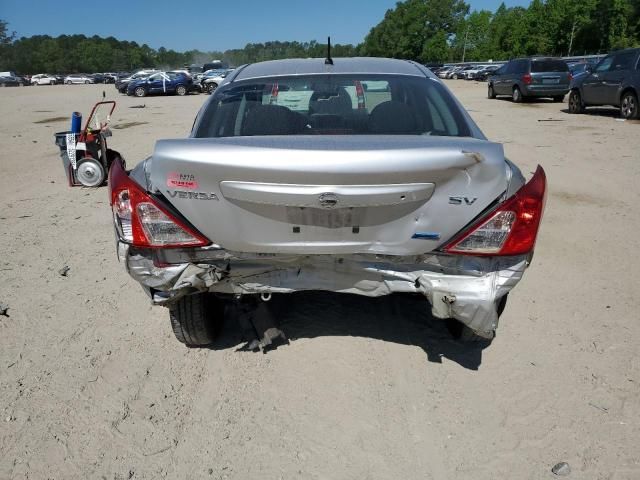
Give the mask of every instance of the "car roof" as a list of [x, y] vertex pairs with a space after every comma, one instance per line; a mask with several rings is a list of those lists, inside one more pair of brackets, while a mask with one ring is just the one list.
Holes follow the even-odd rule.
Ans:
[[392, 74], [424, 77], [428, 75], [420, 66], [412, 61], [370, 57], [353, 57], [351, 58], [333, 58], [333, 65], [327, 65], [324, 58], [296, 59], [275, 60], [246, 65], [238, 69], [234, 81], [265, 77], [300, 75], [327, 74]]
[[640, 48], [626, 48], [628, 49], [624, 49], [616, 50], [611, 52], [606, 56], [610, 56], [623, 53], [636, 53], [640, 52]]

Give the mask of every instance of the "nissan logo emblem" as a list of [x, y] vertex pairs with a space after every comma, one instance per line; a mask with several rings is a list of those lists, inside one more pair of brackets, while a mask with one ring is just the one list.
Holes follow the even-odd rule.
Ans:
[[328, 193], [323, 193], [319, 195], [318, 202], [320, 207], [328, 209], [335, 208], [338, 203], [338, 199], [337, 195], [333, 193], [327, 192]]

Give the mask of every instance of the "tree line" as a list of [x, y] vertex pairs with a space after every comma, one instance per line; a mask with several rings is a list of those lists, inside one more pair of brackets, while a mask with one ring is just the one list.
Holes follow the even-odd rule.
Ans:
[[507, 7], [503, 2], [494, 13], [488, 10], [470, 11], [470, 6], [462, 0], [407, 0], [397, 3], [395, 8], [387, 11], [383, 20], [371, 29], [360, 48], [360, 53], [364, 55], [414, 59], [425, 63], [434, 62], [473, 60], [505, 60], [519, 56], [542, 55], [566, 56], [605, 53], [612, 50], [640, 45], [640, 0], [532, 0], [528, 7]]
[[[282, 42], [250, 43], [241, 49], [232, 49], [224, 52], [192, 50], [179, 52], [161, 47], [156, 50], [145, 44], [118, 40], [113, 37], [102, 38], [98, 36], [87, 37], [83, 35], [62, 35], [54, 38], [47, 35], [17, 38], [14, 33], [9, 33], [6, 22], [0, 21], [0, 71], [10, 70], [26, 74], [43, 73], [80, 73], [129, 71], [139, 68], [176, 68], [193, 64], [201, 65], [215, 59], [221, 59], [234, 66], [266, 60], [290, 58], [322, 57], [326, 55], [326, 44], [321, 44], [315, 41], [307, 42]], [[357, 56], [357, 46], [336, 44], [331, 48], [334, 56]]]
[[[372, 28], [360, 45], [333, 45], [332, 56], [377, 56], [410, 59], [426, 63], [434, 62], [500, 60], [529, 55], [581, 55], [607, 52], [616, 49], [640, 45], [640, 0], [532, 0], [528, 7], [506, 7], [503, 2], [494, 13], [488, 10], [472, 11], [464, 0], [405, 0], [388, 10], [381, 22]], [[244, 48], [206, 52], [195, 50], [180, 52], [162, 47], [154, 49], [145, 44], [95, 36], [76, 35], [17, 37], [5, 21], [0, 20], [0, 70], [12, 70], [26, 74], [43, 72], [56, 73], [123, 71], [144, 67], [171, 68], [221, 59], [234, 66], [265, 60], [299, 57], [323, 57], [326, 53], [326, 44], [317, 42], [277, 41], [262, 43], [248, 43]]]

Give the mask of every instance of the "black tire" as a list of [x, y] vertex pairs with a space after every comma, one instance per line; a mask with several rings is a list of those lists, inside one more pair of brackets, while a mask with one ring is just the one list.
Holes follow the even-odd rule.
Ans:
[[71, 85], [73, 83], [69, 80], [67, 81], [66, 82], [67, 85]]
[[555, 96], [553, 97], [553, 101], [556, 103], [562, 103], [564, 100], [565, 96], [563, 95], [558, 95], [560, 96]]
[[493, 85], [491, 84], [489, 84], [488, 89], [488, 98], [491, 99], [495, 99], [496, 97], [495, 91]]
[[139, 86], [134, 89], [134, 95], [137, 97], [142, 97], [146, 96], [147, 93], [144, 87]]
[[620, 113], [623, 119], [634, 119], [638, 118], [639, 110], [638, 99], [635, 93], [631, 91], [626, 91], [623, 95], [621, 99]]
[[86, 79], [84, 83], [86, 84], [90, 84], [90, 81], [87, 80]]
[[580, 114], [584, 112], [584, 105], [583, 105], [580, 92], [577, 90], [572, 90], [569, 95], [568, 106], [569, 113], [574, 114]]
[[523, 101], [523, 96], [518, 86], [513, 87], [512, 97], [512, 101], [515, 103], [522, 103]]
[[206, 89], [208, 94], [212, 94], [217, 88], [218, 86], [215, 82], [211, 82], [211, 83], [206, 84]]
[[224, 302], [210, 294], [204, 293], [198, 293], [183, 297], [171, 306], [169, 310], [172, 329], [178, 341], [190, 347], [201, 347], [211, 345], [220, 332], [224, 317]]
[[180, 85], [176, 86], [176, 94], [179, 96], [183, 96], [187, 94], [187, 88], [183, 85]]
[[458, 78], [458, 75], [457, 74], [453, 74], [451, 78], [455, 80], [459, 79]]

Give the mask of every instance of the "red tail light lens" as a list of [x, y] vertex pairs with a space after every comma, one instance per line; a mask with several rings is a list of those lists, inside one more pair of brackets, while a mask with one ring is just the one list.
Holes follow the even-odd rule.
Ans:
[[205, 246], [211, 242], [192, 228], [185, 225], [173, 216], [161, 205], [148, 194], [136, 183], [130, 179], [123, 167], [121, 161], [116, 161], [112, 164], [109, 174], [109, 180], [110, 198], [116, 229], [121, 240], [134, 246], [146, 248], [155, 248], [162, 247], [167, 248]]
[[504, 256], [526, 254], [533, 250], [544, 209], [546, 196], [546, 176], [542, 167], [538, 166], [536, 172], [529, 182], [520, 189], [514, 196], [507, 200], [443, 248], [446, 253], [483, 256]]
[[523, 83], [527, 84], [525, 85], [530, 85], [532, 82], [532, 77], [531, 75], [527, 73], [522, 78]]

